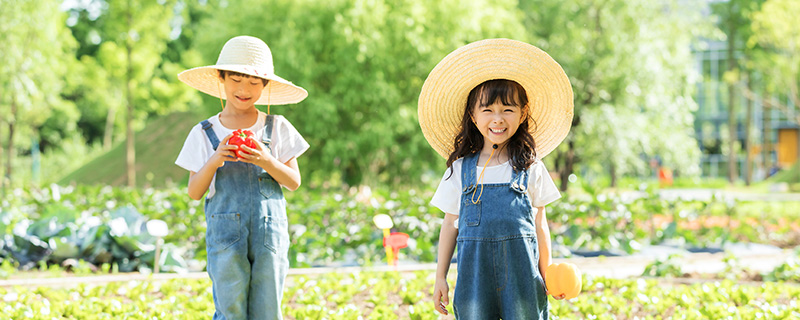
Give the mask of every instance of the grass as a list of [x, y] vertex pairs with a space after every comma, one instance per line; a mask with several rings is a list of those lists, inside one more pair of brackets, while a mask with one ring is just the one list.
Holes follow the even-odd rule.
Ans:
[[[204, 118], [193, 113], [187, 112], [169, 114], [149, 121], [146, 127], [135, 134], [136, 166], [136, 179], [138, 187], [162, 187], [174, 183], [182, 183], [188, 179], [188, 172], [173, 163], [176, 159], [191, 128]], [[98, 184], [117, 186], [126, 185], [126, 140], [119, 143], [106, 153], [99, 156], [61, 179], [58, 183], [63, 185], [73, 183], [93, 185]]]
[[800, 192], [800, 161], [796, 161], [795, 165], [780, 171], [770, 178], [766, 180], [771, 183], [787, 183], [789, 187], [790, 191], [796, 192]]

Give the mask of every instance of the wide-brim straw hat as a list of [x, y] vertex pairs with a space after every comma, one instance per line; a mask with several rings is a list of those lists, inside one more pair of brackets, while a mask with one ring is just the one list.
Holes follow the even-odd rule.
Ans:
[[255, 37], [247, 36], [237, 36], [227, 41], [221, 51], [215, 65], [199, 67], [183, 71], [177, 76], [181, 81], [202, 92], [226, 100], [226, 95], [217, 70], [227, 70], [262, 78], [270, 80], [264, 89], [260, 98], [254, 103], [258, 105], [277, 105], [297, 103], [305, 99], [308, 95], [306, 90], [275, 74], [271, 51], [264, 41]]
[[488, 39], [471, 43], [452, 52], [436, 65], [427, 78], [422, 88], [418, 104], [419, 121], [424, 135], [430, 145], [445, 159], [453, 152], [455, 138], [461, 130], [461, 123], [469, 92], [478, 85], [488, 80], [501, 79], [513, 80], [518, 83], [525, 89], [529, 102], [531, 116], [534, 122], [529, 124], [529, 130], [535, 141], [537, 158], [542, 158], [555, 149], [566, 137], [570, 129], [573, 116], [573, 92], [568, 78], [559, 64], [545, 52], [535, 46], [519, 41], [507, 39]]

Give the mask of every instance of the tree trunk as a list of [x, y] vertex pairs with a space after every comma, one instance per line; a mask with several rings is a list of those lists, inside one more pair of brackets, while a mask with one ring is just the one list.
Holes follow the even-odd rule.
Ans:
[[103, 148], [105, 151], [110, 150], [112, 142], [113, 134], [114, 121], [116, 116], [117, 107], [113, 106], [109, 108], [104, 131]]
[[10, 188], [12, 185], [12, 163], [14, 155], [14, 142], [15, 124], [17, 117], [17, 110], [16, 99], [12, 94], [11, 107], [11, 114], [10, 121], [8, 121], [8, 134], [6, 160], [6, 169], [4, 183], [6, 187]]
[[772, 166], [771, 155], [772, 146], [771, 141], [772, 130], [771, 127], [771, 113], [772, 109], [766, 104], [763, 104], [763, 120], [763, 131], [762, 135], [763, 143], [763, 153], [764, 161], [765, 177], [768, 177]]
[[[753, 158], [751, 150], [752, 149], [751, 138], [751, 127], [753, 108], [753, 104], [751, 100], [747, 98], [746, 105], [745, 130], [744, 143], [745, 147], [744, 149], [746, 153], [745, 168], [745, 172], [744, 176], [745, 184], [749, 186], [752, 181], [752, 168]], [[752, 91], [752, 77], [748, 75], [747, 80], [747, 87], [749, 91]]]
[[[728, 171], [728, 177], [730, 184], [734, 183], [737, 178], [737, 166], [736, 157], [737, 153], [735, 148], [737, 139], [736, 114], [736, 109], [734, 89], [736, 84], [730, 82], [728, 85], [728, 126], [729, 130]], [[736, 67], [736, 63], [734, 55], [736, 30], [736, 26], [733, 19], [731, 18], [728, 25], [729, 29], [727, 43], [727, 48], [728, 72], [733, 72]]]
[[614, 163], [612, 163], [611, 162], [609, 171], [610, 177], [610, 187], [612, 188], [616, 188], [617, 186], [617, 180], [616, 167]]
[[554, 156], [553, 154], [554, 160], [554, 166], [553, 170], [556, 172], [559, 177], [560, 180], [563, 180], [563, 173], [562, 175], [563, 167], [563, 163], [564, 153], [560, 151], [554, 151]]
[[[6, 189], [5, 180], [3, 175], [0, 175], [0, 200], [4, 199]], [[2, 170], [3, 166], [3, 161], [4, 149], [2, 141], [0, 141], [0, 170]]]
[[[127, 62], [126, 85], [127, 108], [126, 127], [126, 155], [127, 181], [129, 187], [136, 187], [136, 181], [134, 135], [132, 124], [133, 115], [132, 82], [132, 40], [129, 33], [126, 43]], [[132, 17], [130, 0], [128, 0], [128, 6], [127, 15], [128, 29], [132, 28]]]
[[559, 170], [560, 176], [560, 188], [562, 192], [566, 192], [568, 188], [569, 177], [573, 172], [573, 167], [575, 160], [575, 150], [573, 141], [570, 139], [568, 142], [568, 149], [565, 154], [563, 158], [564, 162], [561, 170]]
[[[5, 179], [0, 176], [0, 200], [4, 198], [6, 189], [5, 183]], [[1, 141], [0, 144], [0, 168], [4, 167], [3, 166], [3, 162], [2, 158], [4, 151], [3, 143]]]

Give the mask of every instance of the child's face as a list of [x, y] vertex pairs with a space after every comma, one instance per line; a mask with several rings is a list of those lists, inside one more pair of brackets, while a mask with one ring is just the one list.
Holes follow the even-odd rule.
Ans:
[[510, 139], [516, 132], [520, 125], [522, 116], [522, 111], [520, 107], [515, 105], [509, 106], [502, 103], [501, 99], [496, 99], [491, 105], [485, 106], [475, 105], [473, 112], [473, 118], [478, 129], [484, 137], [484, 148], [491, 148], [492, 144], [502, 145]]
[[231, 106], [235, 108], [243, 110], [253, 108], [255, 103], [260, 97], [265, 86], [261, 79], [254, 77], [246, 77], [238, 75], [233, 75], [229, 74], [225, 78], [220, 80], [223, 82], [227, 100], [226, 106]]

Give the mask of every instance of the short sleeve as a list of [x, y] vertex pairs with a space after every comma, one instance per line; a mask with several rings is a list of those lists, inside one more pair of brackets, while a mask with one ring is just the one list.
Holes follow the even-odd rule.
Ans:
[[534, 164], [531, 167], [529, 183], [529, 194], [532, 199], [532, 207], [543, 207], [562, 197], [560, 193], [544, 164], [540, 159]]
[[275, 146], [275, 156], [281, 163], [285, 163], [294, 158], [296, 158], [303, 154], [309, 147], [309, 145], [299, 132], [297, 131], [289, 121], [282, 116], [277, 116], [274, 118], [275, 124], [274, 134], [277, 135], [277, 139], [273, 139], [278, 142]]
[[[430, 203], [445, 213], [449, 213], [454, 215], [458, 215], [460, 210], [460, 200], [461, 196], [460, 187], [461, 184], [460, 179], [460, 170], [453, 170], [452, 176], [450, 168], [448, 168], [445, 172], [435, 193]], [[456, 167], [454, 163], [452, 167]]]
[[210, 156], [211, 156], [210, 143], [200, 125], [198, 124], [191, 129], [177, 158], [175, 164], [187, 170], [195, 172], [199, 172]]

